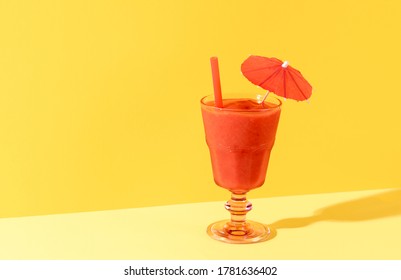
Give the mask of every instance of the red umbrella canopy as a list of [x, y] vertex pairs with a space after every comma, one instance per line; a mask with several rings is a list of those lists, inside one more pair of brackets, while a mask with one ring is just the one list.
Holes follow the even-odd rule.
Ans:
[[312, 86], [307, 82], [299, 71], [289, 65], [287, 61], [283, 62], [276, 58], [270, 58], [251, 55], [242, 63], [241, 68], [242, 73], [248, 80], [257, 85], [282, 97], [301, 101], [309, 99], [312, 93]]

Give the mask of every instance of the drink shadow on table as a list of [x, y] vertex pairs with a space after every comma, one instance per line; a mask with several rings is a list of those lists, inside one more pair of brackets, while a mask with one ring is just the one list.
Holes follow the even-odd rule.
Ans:
[[288, 218], [279, 220], [270, 224], [275, 230], [305, 227], [318, 222], [324, 221], [353, 222], [377, 219], [399, 215], [401, 215], [401, 188], [378, 194], [360, 198], [335, 204], [316, 210], [312, 216]]

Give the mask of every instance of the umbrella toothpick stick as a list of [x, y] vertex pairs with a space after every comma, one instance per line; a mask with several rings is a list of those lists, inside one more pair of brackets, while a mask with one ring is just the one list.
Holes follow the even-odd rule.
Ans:
[[265, 100], [269, 94], [271, 92], [267, 91], [265, 95], [263, 97], [260, 95], [257, 96], [257, 102], [260, 104], [262, 104]]

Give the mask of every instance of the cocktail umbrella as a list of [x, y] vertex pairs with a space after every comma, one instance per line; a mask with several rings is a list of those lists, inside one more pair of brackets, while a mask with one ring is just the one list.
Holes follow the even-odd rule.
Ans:
[[299, 71], [289, 65], [287, 61], [282, 62], [282, 61], [276, 58], [270, 58], [251, 55], [241, 64], [241, 71], [246, 78], [253, 83], [267, 90], [269, 90], [261, 102], [263, 102], [269, 92], [272, 92], [283, 97], [301, 101], [309, 99], [312, 93], [312, 87], [306, 80]]

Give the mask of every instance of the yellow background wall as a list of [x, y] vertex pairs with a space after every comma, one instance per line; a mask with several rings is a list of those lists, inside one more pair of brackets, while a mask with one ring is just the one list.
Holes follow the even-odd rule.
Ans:
[[200, 116], [199, 99], [212, 91], [209, 56], [219, 56], [223, 92], [264, 93], [241, 76], [240, 65], [249, 54], [279, 57], [299, 69], [314, 87], [311, 104], [285, 101], [265, 186], [250, 193], [250, 197], [259, 197], [379, 188], [400, 187], [401, 183], [401, 82], [401, 2], [396, 0], [370, 1], [297, 1], [293, 0], [281, 1], [191, 1], [185, 0], [163, 1], [10, 1], [0, 0], [0, 217], [5, 217], [219, 200], [228, 199], [228, 192], [214, 185]]

